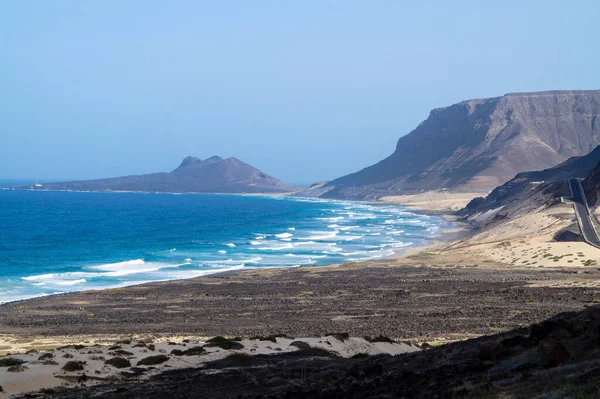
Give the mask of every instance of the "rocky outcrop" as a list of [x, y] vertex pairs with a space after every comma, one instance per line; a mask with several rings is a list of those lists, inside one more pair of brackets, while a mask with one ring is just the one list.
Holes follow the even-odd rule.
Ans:
[[389, 157], [378, 163], [353, 174], [334, 180], [323, 187], [328, 190], [322, 197], [364, 199], [396, 194], [409, 194], [417, 191], [447, 189], [455, 191], [488, 191], [512, 178], [520, 172], [545, 169], [556, 165], [574, 156], [581, 156], [587, 154], [600, 144], [600, 91], [548, 91], [550, 92], [508, 94], [501, 97], [465, 101], [448, 107], [433, 110], [428, 118], [413, 131], [399, 139], [395, 152]]
[[93, 180], [46, 184], [35, 189], [56, 190], [101, 191], [130, 191], [153, 192], [194, 193], [274, 193], [295, 191], [293, 187], [284, 184], [278, 180], [235, 158], [224, 159], [216, 156], [204, 160], [189, 156], [184, 159], [178, 168], [168, 173], [158, 173], [111, 178]]
[[[507, 206], [514, 202], [520, 202], [527, 201], [532, 197], [538, 187], [542, 186], [549, 187], [547, 183], [554, 182], [563, 182], [569, 179], [576, 178], [582, 179], [587, 177], [600, 162], [600, 145], [591, 152], [585, 156], [577, 157], [573, 157], [562, 163], [554, 167], [539, 171], [519, 173], [515, 177], [504, 184], [494, 189], [489, 195], [472, 200], [465, 208], [458, 212], [459, 215], [466, 216], [491, 210]], [[556, 195], [560, 196], [565, 193], [556, 191]]]

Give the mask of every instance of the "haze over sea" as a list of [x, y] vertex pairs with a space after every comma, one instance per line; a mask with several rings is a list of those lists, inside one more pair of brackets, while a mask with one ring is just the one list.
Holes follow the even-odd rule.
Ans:
[[193, 195], [0, 190], [0, 302], [73, 291], [126, 286], [145, 282], [190, 278], [224, 271], [268, 267], [286, 267], [333, 264], [389, 257], [404, 248], [421, 245], [440, 234], [447, 223], [441, 218], [414, 214], [400, 207], [354, 202], [287, 198], [222, 195]]

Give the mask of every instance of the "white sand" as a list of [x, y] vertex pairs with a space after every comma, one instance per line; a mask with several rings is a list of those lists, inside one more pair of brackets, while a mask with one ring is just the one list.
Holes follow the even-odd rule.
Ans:
[[392, 204], [401, 205], [418, 210], [436, 212], [452, 212], [457, 211], [465, 207], [473, 198], [488, 195], [480, 192], [474, 193], [457, 193], [446, 191], [429, 191], [418, 194], [394, 196], [388, 196], [380, 198], [380, 201]]
[[464, 240], [450, 245], [451, 249], [479, 254], [482, 259], [487, 259], [513, 266], [530, 267], [597, 267], [600, 263], [600, 249], [582, 242], [559, 242], [553, 241], [554, 235], [559, 231], [568, 227], [576, 222], [574, 211], [571, 204], [563, 204], [509, 220], [481, 233], [476, 234]]
[[[109, 349], [112, 345], [86, 344], [86, 348], [76, 349], [72, 346], [67, 348], [38, 351], [27, 353], [23, 352], [25, 348], [59, 343], [56, 339], [46, 343], [38, 342], [24, 344], [5, 336], [0, 344], [5, 347], [4, 351], [21, 352], [9, 356], [26, 361], [26, 370], [18, 372], [9, 372], [6, 367], [0, 367], [0, 384], [3, 388], [0, 399], [8, 398], [12, 394], [60, 386], [70, 387], [79, 385], [78, 377], [85, 373], [89, 379], [83, 384], [90, 385], [123, 378], [119, 373], [129, 368], [118, 369], [104, 363], [104, 359], [109, 359], [115, 356], [114, 351]], [[239, 350], [226, 350], [215, 347], [204, 348], [207, 352], [200, 355], [188, 356], [170, 355], [171, 351], [177, 349], [184, 351], [192, 347], [204, 345], [205, 341], [196, 339], [186, 343], [173, 338], [171, 343], [156, 341], [154, 350], [144, 347], [134, 347], [138, 341], [134, 340], [129, 344], [115, 344], [133, 355], [119, 355], [130, 360], [132, 366], [145, 357], [161, 354], [169, 355], [170, 360], [154, 366], [156, 370], [151, 370], [138, 377], [143, 380], [161, 372], [168, 368], [169, 370], [199, 367], [207, 362], [223, 358], [233, 353], [242, 353], [250, 355], [263, 354], [275, 354], [300, 350], [289, 344], [295, 341], [302, 341], [315, 348], [320, 348], [335, 352], [344, 357], [350, 357], [358, 353], [375, 354], [385, 353], [393, 355], [421, 350], [417, 347], [406, 343], [371, 343], [361, 338], [351, 337], [343, 342], [330, 336], [318, 338], [276, 338], [276, 342], [246, 339], [239, 342], [245, 347]], [[85, 361], [84, 371], [67, 372], [61, 369], [69, 361]], [[57, 365], [45, 364], [37, 359], [45, 353], [51, 353]], [[10, 357], [6, 354], [2, 359]], [[60, 377], [76, 377], [66, 379]]]

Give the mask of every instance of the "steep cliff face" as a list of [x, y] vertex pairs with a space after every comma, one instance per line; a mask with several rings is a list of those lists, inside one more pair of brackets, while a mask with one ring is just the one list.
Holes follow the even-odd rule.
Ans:
[[224, 159], [217, 156], [204, 160], [193, 157], [186, 157], [178, 168], [169, 173], [158, 173], [93, 180], [48, 184], [43, 186], [39, 189], [66, 190], [105, 191], [136, 191], [159, 192], [196, 193], [260, 193], [289, 192], [295, 188], [284, 184], [278, 180], [235, 158]]
[[393, 194], [404, 194], [425, 190], [449, 189], [455, 191], [488, 191], [510, 179], [520, 172], [549, 168], [562, 162], [571, 157], [585, 155], [600, 144], [600, 91], [558, 91], [508, 94], [501, 97], [465, 101], [448, 107], [433, 110], [428, 119], [407, 135], [399, 139], [395, 152], [389, 157], [378, 163], [353, 174], [335, 180], [324, 186], [329, 190], [322, 196], [338, 198], [368, 198]]

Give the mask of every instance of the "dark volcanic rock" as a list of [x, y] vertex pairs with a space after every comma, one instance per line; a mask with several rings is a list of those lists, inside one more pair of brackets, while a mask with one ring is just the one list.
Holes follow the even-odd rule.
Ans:
[[109, 191], [176, 192], [174, 193], [264, 193], [287, 192], [294, 191], [293, 187], [284, 184], [278, 180], [235, 158], [229, 158], [225, 159], [215, 156], [205, 160], [189, 156], [181, 162], [179, 167], [169, 173], [158, 173], [83, 181], [46, 184], [35, 189], [58, 190]]
[[369, 198], [425, 190], [445, 189], [476, 191], [487, 191], [507, 181], [520, 172], [545, 169], [561, 163], [571, 157], [585, 155], [600, 144], [600, 91], [551, 91], [535, 93], [516, 93], [494, 98], [470, 100], [431, 111], [430, 116], [413, 131], [399, 139], [395, 152], [389, 157], [356, 173], [339, 178], [325, 185], [318, 195], [337, 198]]

